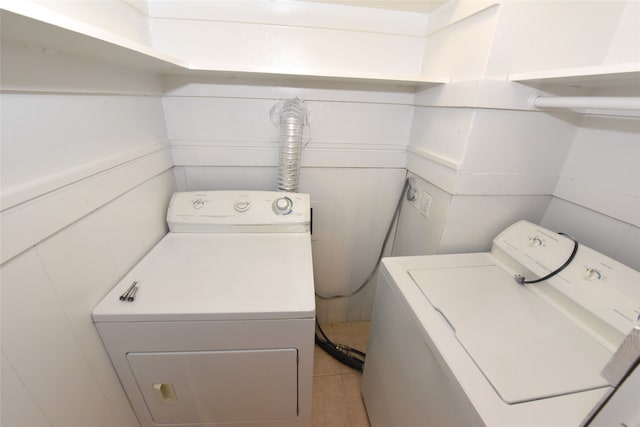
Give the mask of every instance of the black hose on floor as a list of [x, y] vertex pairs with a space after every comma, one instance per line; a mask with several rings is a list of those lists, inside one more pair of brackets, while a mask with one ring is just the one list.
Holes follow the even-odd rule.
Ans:
[[[365, 353], [361, 351], [339, 343], [334, 343], [326, 336], [319, 323], [316, 318], [316, 325], [317, 331], [315, 335], [315, 343], [322, 349], [331, 356], [342, 363], [352, 368], [362, 372], [363, 372]], [[319, 331], [321, 336], [317, 335]]]

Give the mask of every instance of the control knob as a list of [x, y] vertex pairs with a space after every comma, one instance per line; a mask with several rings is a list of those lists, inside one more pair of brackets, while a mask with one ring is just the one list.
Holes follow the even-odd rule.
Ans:
[[585, 280], [591, 281], [598, 280], [602, 279], [602, 274], [599, 270], [592, 268], [586, 268], [583, 276]]
[[245, 200], [239, 200], [241, 201], [237, 201], [234, 205], [234, 209], [238, 212], [244, 212], [248, 210], [250, 206], [250, 202]]
[[277, 198], [273, 203], [272, 206], [273, 211], [278, 215], [286, 215], [291, 213], [293, 204], [292, 200], [288, 197]]
[[537, 247], [542, 246], [544, 242], [543, 241], [540, 237], [536, 236], [530, 236], [529, 239], [529, 246], [532, 247]]

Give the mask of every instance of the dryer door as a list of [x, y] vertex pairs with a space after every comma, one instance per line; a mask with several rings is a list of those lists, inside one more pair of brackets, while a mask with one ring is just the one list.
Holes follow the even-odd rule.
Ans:
[[252, 350], [128, 353], [127, 360], [155, 424], [197, 424], [204, 423], [269, 421], [291, 419], [297, 417], [297, 351], [293, 349], [270, 349], [266, 350]]

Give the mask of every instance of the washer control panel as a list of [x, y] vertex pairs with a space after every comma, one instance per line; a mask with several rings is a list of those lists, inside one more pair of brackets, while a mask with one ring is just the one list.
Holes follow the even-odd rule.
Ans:
[[170, 201], [167, 216], [167, 221], [171, 232], [220, 232], [241, 230], [255, 232], [283, 232], [308, 231], [310, 227], [310, 199], [308, 194], [267, 191], [203, 191], [199, 192], [182, 192], [174, 193]]
[[[635, 325], [640, 324], [640, 272], [616, 261], [580, 243], [575, 256], [566, 268], [553, 277], [544, 282], [527, 285], [533, 290], [548, 294], [556, 303], [575, 306], [571, 315], [577, 315], [577, 307], [590, 313], [623, 335], [627, 334]], [[570, 238], [526, 221], [520, 221], [506, 229], [494, 239], [492, 253], [509, 268], [528, 279], [535, 279], [543, 276], [563, 265], [568, 259], [573, 251], [574, 243]]]

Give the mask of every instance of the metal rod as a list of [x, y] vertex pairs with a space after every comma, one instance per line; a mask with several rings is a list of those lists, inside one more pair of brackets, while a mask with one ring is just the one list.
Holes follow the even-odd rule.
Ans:
[[619, 110], [629, 110], [640, 111], [640, 97], [607, 97], [595, 96], [573, 97], [551, 96], [540, 96], [533, 99], [532, 106], [539, 108], [577, 109], [596, 109]]
[[132, 291], [136, 286], [138, 282], [137, 281], [133, 281], [133, 282], [129, 287], [124, 293], [120, 295], [119, 299], [122, 301], [126, 301], [128, 297]]
[[139, 289], [138, 286], [135, 286], [131, 291], [127, 297], [127, 301], [130, 302], [134, 301], [136, 293], [138, 290]]

